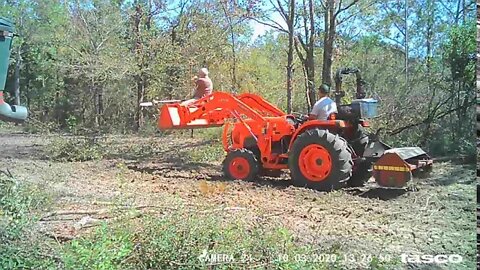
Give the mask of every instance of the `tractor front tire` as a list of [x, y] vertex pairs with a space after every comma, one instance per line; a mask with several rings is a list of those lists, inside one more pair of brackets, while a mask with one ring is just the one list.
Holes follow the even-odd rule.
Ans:
[[257, 176], [259, 172], [259, 163], [256, 157], [252, 151], [244, 149], [238, 149], [232, 151], [228, 153], [223, 163], [223, 170], [224, 174], [228, 179], [232, 180], [236, 180], [253, 181]]
[[289, 160], [289, 167], [293, 184], [297, 186], [310, 188], [322, 191], [331, 191], [345, 186], [347, 180], [351, 177], [353, 164], [351, 152], [349, 151], [347, 142], [341, 137], [326, 130], [320, 129], [311, 129], [298, 136], [293, 145]]

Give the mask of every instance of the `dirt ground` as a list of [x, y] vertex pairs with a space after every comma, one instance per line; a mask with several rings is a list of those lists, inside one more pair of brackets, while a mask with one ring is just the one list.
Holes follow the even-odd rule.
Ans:
[[[260, 222], [270, 226], [283, 226], [293, 231], [298, 241], [318, 245], [319, 252], [327, 253], [333, 250], [339, 250], [350, 255], [351, 264], [361, 268], [363, 258], [370, 255], [386, 261], [399, 261], [402, 254], [418, 255], [459, 254], [464, 258], [461, 264], [439, 265], [437, 269], [473, 269], [476, 261], [475, 204], [474, 200], [476, 183], [474, 165], [460, 165], [447, 162], [434, 164], [434, 171], [429, 178], [415, 180], [407, 191], [376, 189], [372, 182], [362, 189], [347, 189], [326, 193], [291, 186], [287, 175], [277, 178], [264, 178], [254, 182], [226, 181], [221, 174], [221, 159], [210, 162], [193, 162], [187, 158], [188, 152], [213, 142], [191, 139], [186, 135], [154, 136], [148, 137], [114, 136], [107, 138], [108, 144], [116, 150], [100, 161], [76, 162], [52, 162], [45, 151], [46, 145], [60, 135], [34, 135], [8, 130], [0, 132], [0, 162], [18, 179], [36, 184], [52, 196], [53, 206], [39, 215], [43, 217], [38, 223], [38, 230], [62, 241], [67, 241], [88, 233], [97, 220], [115, 220], [113, 213], [105, 210], [114, 207], [119, 211], [126, 206], [149, 212], [172, 211], [181, 207], [198, 211], [213, 209], [254, 222]], [[414, 265], [400, 264], [405, 269]], [[425, 265], [432, 270], [433, 265]]]

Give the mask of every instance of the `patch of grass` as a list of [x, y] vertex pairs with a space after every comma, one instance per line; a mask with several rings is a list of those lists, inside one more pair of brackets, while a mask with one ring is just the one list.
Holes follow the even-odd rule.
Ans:
[[90, 237], [75, 241], [67, 248], [65, 261], [67, 268], [74, 267], [102, 269], [169, 269], [201, 269], [211, 265], [216, 265], [216, 269], [244, 269], [249, 266], [262, 266], [274, 269], [306, 269], [309, 264], [303, 263], [283, 262], [276, 258], [286, 258], [280, 255], [293, 256], [297, 252], [306, 252], [308, 248], [297, 247], [293, 242], [292, 236], [284, 229], [268, 231], [258, 227], [249, 229], [239, 222], [230, 222], [226, 224], [213, 215], [206, 216], [178, 214], [161, 218], [147, 217], [138, 224], [131, 224], [131, 228], [119, 227], [114, 227], [107, 229], [103, 227]]
[[[151, 216], [126, 224], [100, 227], [90, 236], [73, 241], [65, 247], [63, 260], [67, 269], [206, 269], [210, 267], [217, 269], [247, 269], [257, 267], [261, 269], [344, 269], [345, 263], [344, 256], [333, 251], [329, 254], [321, 254], [312, 246], [298, 243], [289, 230], [281, 227], [268, 227], [259, 223], [252, 225], [242, 220], [230, 217], [227, 221], [213, 212], [208, 214], [188, 213], [182, 211], [159, 218]], [[390, 269], [377, 258], [373, 258], [366, 269]]]
[[30, 115], [25, 124], [22, 125], [22, 127], [23, 131], [28, 133], [35, 134], [48, 134], [60, 130], [60, 126], [54, 122], [47, 122], [41, 121], [34, 117], [31, 116]]
[[94, 237], [84, 238], [78, 240], [74, 240], [70, 243], [66, 245], [62, 258], [64, 264], [66, 269], [121, 269], [120, 266], [125, 265], [124, 261], [133, 251], [134, 245], [133, 240], [133, 234], [127, 229], [123, 229], [117, 228], [114, 233], [104, 224], [95, 232]]
[[67, 162], [78, 161], [98, 160], [103, 158], [105, 151], [104, 147], [99, 143], [97, 138], [83, 137], [73, 137], [69, 138], [58, 138], [53, 140], [47, 147], [47, 152], [50, 158], [57, 161]]
[[194, 130], [194, 136], [202, 138], [206, 140], [221, 140], [222, 137], [223, 127], [213, 127], [215, 128], [202, 129]]
[[190, 149], [189, 150], [188, 155], [193, 162], [210, 162], [219, 161], [223, 160], [225, 156], [225, 152], [223, 148], [221, 143], [217, 141], [212, 141], [212, 143], [210, 144], [200, 146]]
[[11, 177], [0, 175], [0, 269], [55, 269], [55, 261], [52, 256], [44, 254], [45, 245], [40, 236], [36, 235], [30, 230], [36, 220], [32, 212], [38, 209], [48, 201], [48, 197], [37, 188], [19, 182]]
[[221, 161], [225, 156], [225, 151], [223, 150], [222, 141], [221, 143], [223, 127], [216, 127], [214, 128], [202, 129], [194, 130], [194, 137], [199, 138], [203, 141], [211, 142], [210, 143], [193, 148], [189, 148], [187, 153], [190, 160], [194, 162], [205, 163], [203, 162]]

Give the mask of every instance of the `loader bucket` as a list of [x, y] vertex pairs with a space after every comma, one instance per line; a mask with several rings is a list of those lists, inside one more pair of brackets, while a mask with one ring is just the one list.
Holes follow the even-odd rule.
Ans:
[[393, 188], [400, 188], [405, 186], [407, 182], [411, 180], [413, 175], [418, 173], [430, 171], [433, 165], [433, 161], [428, 154], [418, 147], [405, 147], [401, 148], [392, 148], [384, 151], [384, 153], [373, 166], [373, 176], [379, 186]]
[[21, 123], [25, 121], [28, 116], [28, 112], [26, 107], [22, 106], [14, 105], [9, 105], [4, 101], [3, 92], [5, 89], [5, 87], [8, 71], [10, 53], [10, 49], [11, 49], [14, 30], [13, 23], [4, 17], [0, 17], [0, 120], [4, 121], [9, 122]]
[[204, 119], [198, 119], [191, 121], [186, 121], [185, 113], [186, 114], [189, 112], [195, 112], [198, 108], [191, 106], [185, 106], [178, 104], [164, 104], [160, 109], [160, 115], [158, 121], [158, 126], [160, 130], [179, 129], [191, 129], [213, 127], [218, 127], [223, 125], [223, 120], [211, 123]]

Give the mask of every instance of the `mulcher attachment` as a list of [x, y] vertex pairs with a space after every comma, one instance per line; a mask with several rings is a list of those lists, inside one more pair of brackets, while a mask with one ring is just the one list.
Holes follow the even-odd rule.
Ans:
[[383, 154], [374, 164], [372, 173], [374, 178], [379, 185], [383, 187], [396, 188], [400, 188], [406, 185], [406, 183], [412, 179], [412, 175], [420, 174], [431, 171], [433, 163], [433, 161], [429, 155], [419, 147], [404, 147], [402, 148], [394, 148], [386, 149]]

